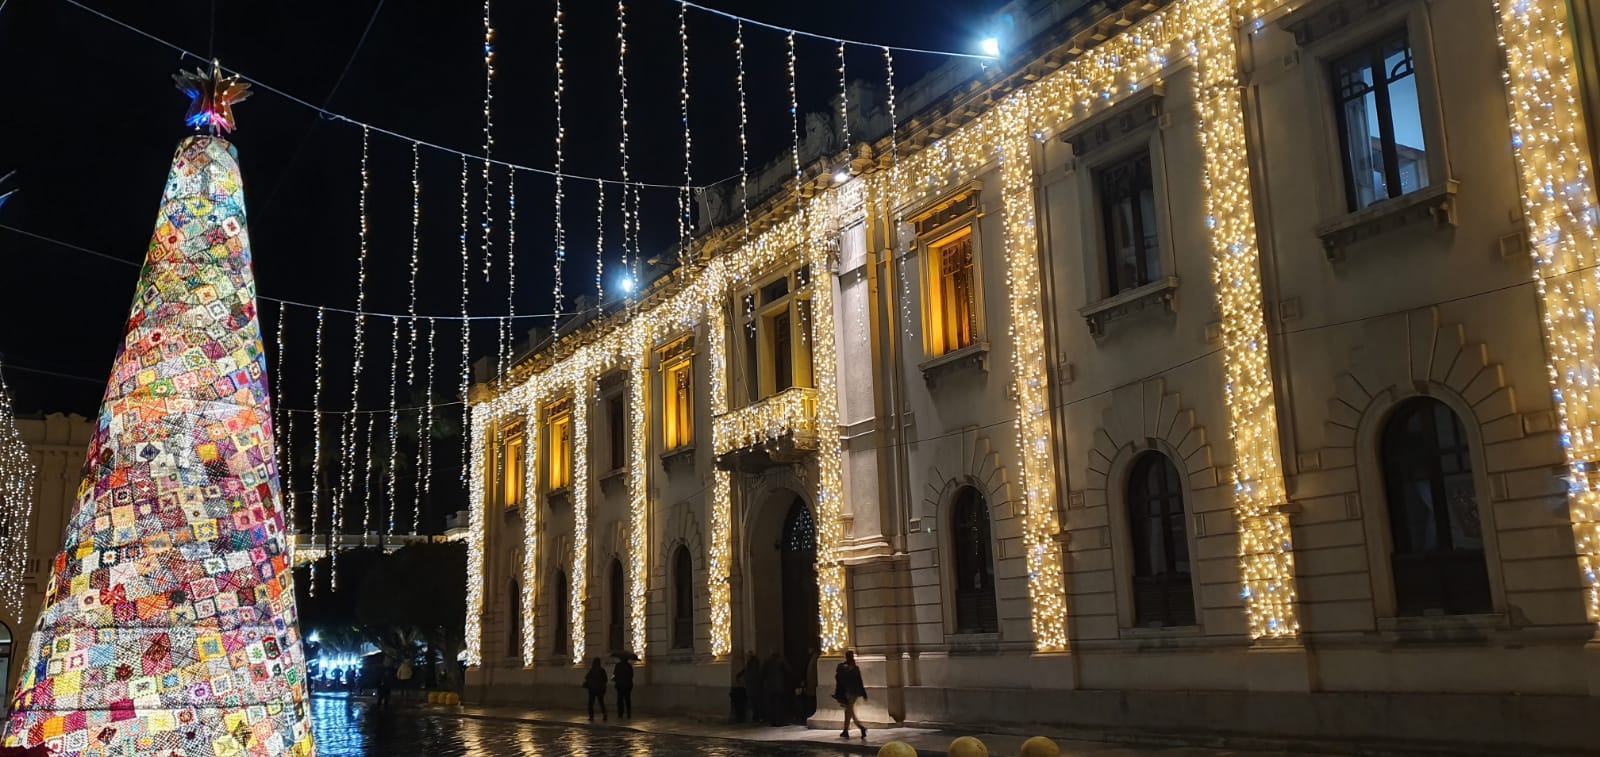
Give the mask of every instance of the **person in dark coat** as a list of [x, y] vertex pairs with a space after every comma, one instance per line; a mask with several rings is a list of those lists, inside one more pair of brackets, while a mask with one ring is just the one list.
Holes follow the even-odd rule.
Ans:
[[766, 709], [766, 703], [763, 686], [764, 682], [762, 667], [759, 657], [753, 651], [748, 654], [745, 667], [741, 674], [742, 679], [751, 711], [751, 722], [762, 722]]
[[617, 695], [617, 703], [616, 708], [619, 714], [619, 718], [630, 717], [632, 713], [631, 700], [631, 693], [633, 686], [634, 670], [628, 656], [621, 656], [618, 660], [613, 670], [613, 682]]
[[787, 724], [787, 703], [792, 695], [792, 673], [789, 664], [777, 651], [773, 651], [762, 667], [763, 675], [763, 689], [767, 698], [767, 715], [769, 724], [774, 727]]
[[855, 703], [868, 697], [866, 692], [860, 669], [857, 665], [853, 651], [846, 650], [845, 660], [837, 666], [835, 675], [836, 683], [833, 697], [842, 705], [844, 712], [844, 722], [840, 737], [848, 738], [850, 724], [853, 720], [860, 730], [862, 738], [865, 739], [867, 730], [855, 711]]
[[589, 721], [594, 721], [595, 707], [598, 702], [601, 716], [603, 720], [608, 719], [605, 701], [605, 696], [607, 681], [607, 675], [600, 658], [595, 657], [586, 675], [583, 686], [588, 691], [588, 705]]

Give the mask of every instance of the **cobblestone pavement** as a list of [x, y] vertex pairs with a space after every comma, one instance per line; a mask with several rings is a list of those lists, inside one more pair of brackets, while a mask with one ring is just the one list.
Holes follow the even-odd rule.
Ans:
[[448, 757], [463, 755], [536, 755], [541, 757], [626, 755], [630, 757], [735, 757], [745, 755], [760, 757], [834, 757], [848, 752], [811, 746], [755, 744], [723, 739], [649, 733], [632, 730], [583, 727], [560, 723], [547, 724], [466, 718], [428, 709], [398, 708], [385, 712], [372, 710], [367, 702], [350, 700], [341, 696], [318, 695], [313, 698], [313, 723], [318, 753], [321, 757], [345, 757], [355, 755], [421, 755]]

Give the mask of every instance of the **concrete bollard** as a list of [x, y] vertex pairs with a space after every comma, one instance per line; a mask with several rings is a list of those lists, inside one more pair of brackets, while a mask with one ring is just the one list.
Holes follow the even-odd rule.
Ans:
[[917, 757], [917, 750], [910, 745], [902, 741], [892, 741], [883, 745], [878, 752], [878, 757]]
[[989, 753], [985, 744], [977, 738], [969, 736], [962, 736], [953, 740], [948, 749], [948, 757], [988, 757]]
[[1050, 739], [1042, 736], [1035, 736], [1024, 742], [1020, 750], [1020, 757], [1058, 757], [1061, 753], [1060, 747]]

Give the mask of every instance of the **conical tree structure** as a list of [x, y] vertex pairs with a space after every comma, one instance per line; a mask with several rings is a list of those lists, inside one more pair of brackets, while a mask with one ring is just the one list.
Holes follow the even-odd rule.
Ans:
[[165, 755], [308, 755], [313, 753], [304, 668], [274, 449], [266, 365], [257, 312], [237, 152], [222, 138], [201, 135], [185, 139], [175, 155], [122, 342], [110, 376], [62, 552], [55, 557], [43, 610], [15, 696], [5, 744], [45, 746], [57, 754]]

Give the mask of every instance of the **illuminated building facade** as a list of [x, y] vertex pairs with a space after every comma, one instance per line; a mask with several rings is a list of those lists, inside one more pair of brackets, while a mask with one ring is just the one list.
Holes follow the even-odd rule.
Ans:
[[[945, 68], [902, 92], [895, 139], [803, 151], [810, 179], [752, 207], [748, 232], [731, 203], [701, 209], [714, 225], [695, 240], [693, 263], [663, 276], [630, 307], [562, 330], [500, 381], [479, 386], [469, 599], [469, 699], [538, 703], [568, 702], [583, 659], [625, 649], [641, 655], [640, 706], [718, 714], [747, 654], [821, 652], [823, 722], [831, 655], [851, 647], [864, 659], [872, 719], [920, 724], [1032, 726], [1588, 748], [1585, 724], [1600, 711], [1600, 648], [1594, 647], [1600, 513], [1593, 307], [1599, 297], [1594, 176], [1598, 21], [1589, 1], [1143, 0], [1129, 3], [1017, 2], [1016, 33], [1001, 67]], [[873, 98], [852, 96], [870, 123]]]

